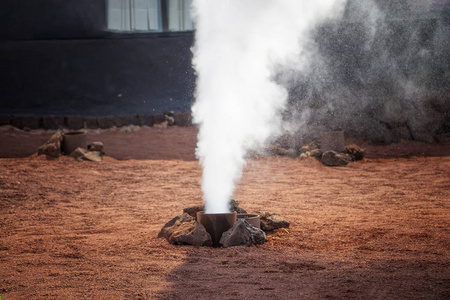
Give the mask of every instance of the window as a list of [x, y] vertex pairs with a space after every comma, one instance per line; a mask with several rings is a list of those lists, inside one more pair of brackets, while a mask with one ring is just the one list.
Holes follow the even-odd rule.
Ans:
[[108, 0], [107, 11], [108, 29], [115, 31], [128, 32], [145, 32], [178, 31], [186, 31], [193, 30], [193, 25], [190, 14], [191, 0]]

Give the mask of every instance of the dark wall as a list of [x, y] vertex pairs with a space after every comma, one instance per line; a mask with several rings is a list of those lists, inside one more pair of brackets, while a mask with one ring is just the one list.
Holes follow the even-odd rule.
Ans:
[[0, 83], [0, 114], [45, 114], [68, 115], [84, 114], [96, 115], [134, 113], [160, 113], [166, 110], [189, 111], [192, 100], [195, 80], [191, 64], [192, 33], [176, 34], [114, 34], [106, 30], [106, 9], [104, 0], [9, 0], [0, 2]]
[[104, 35], [104, 31], [106, 27], [106, 0], [2, 0], [0, 3], [0, 39], [24, 40], [43, 39], [62, 39], [85, 38], [99, 37]]

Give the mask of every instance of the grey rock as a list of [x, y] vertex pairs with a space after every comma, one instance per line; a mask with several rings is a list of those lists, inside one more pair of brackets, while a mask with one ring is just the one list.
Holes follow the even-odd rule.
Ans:
[[54, 134], [51, 137], [46, 143], [39, 147], [38, 151], [38, 155], [40, 155], [44, 154], [51, 157], [58, 157], [62, 155], [61, 147], [62, 139], [63, 141], [63, 136], [61, 131], [59, 131]]
[[257, 213], [260, 217], [260, 219], [261, 229], [265, 231], [270, 231], [281, 228], [289, 228], [290, 224], [291, 223], [284, 219], [280, 216], [274, 213], [266, 211], [257, 211], [254, 213]]
[[268, 240], [264, 232], [260, 229], [252, 226], [247, 221], [243, 219], [238, 219], [235, 223], [232, 228], [227, 231], [223, 233], [219, 243], [224, 247], [241, 246], [250, 246], [253, 244], [262, 244]]
[[344, 153], [338, 153], [334, 151], [328, 151], [322, 154], [321, 162], [325, 165], [328, 166], [344, 166], [348, 164], [351, 160], [351, 158], [348, 154]]

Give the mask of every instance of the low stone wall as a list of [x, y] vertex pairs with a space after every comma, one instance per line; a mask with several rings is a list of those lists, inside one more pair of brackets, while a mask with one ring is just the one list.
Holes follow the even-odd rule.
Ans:
[[[48, 116], [30, 115], [0, 115], [0, 125], [11, 125], [19, 129], [26, 130], [42, 129], [49, 130], [53, 130], [65, 128], [73, 130], [84, 129], [107, 129], [115, 126], [119, 127], [131, 125], [146, 126], [152, 126], [166, 121], [166, 116], [163, 114], [159, 115], [137, 114], [129, 114], [131, 115], [89, 116], [56, 116], [52, 115]], [[190, 113], [173, 113], [173, 122], [169, 125], [188, 126], [192, 125], [191, 117]]]

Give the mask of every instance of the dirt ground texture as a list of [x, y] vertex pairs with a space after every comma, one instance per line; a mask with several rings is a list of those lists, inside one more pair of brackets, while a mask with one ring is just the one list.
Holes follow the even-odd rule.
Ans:
[[359, 142], [367, 150], [367, 158], [343, 167], [326, 167], [314, 158], [261, 157], [249, 160], [234, 196], [247, 211], [264, 210], [275, 212], [291, 222], [291, 228], [268, 233], [268, 242], [260, 246], [221, 248], [176, 246], [156, 237], [163, 224], [180, 213], [184, 207], [201, 204], [201, 169], [194, 156], [196, 128], [129, 128], [88, 132], [88, 141], [103, 141], [107, 155], [101, 163], [75, 160], [69, 157], [50, 159], [32, 154], [53, 132], [24, 132], [9, 128], [0, 129], [0, 169], [0, 299], [338, 299], [450, 299], [450, 149], [448, 145], [429, 145], [413, 142], [404, 142], [387, 146], [374, 146]]

